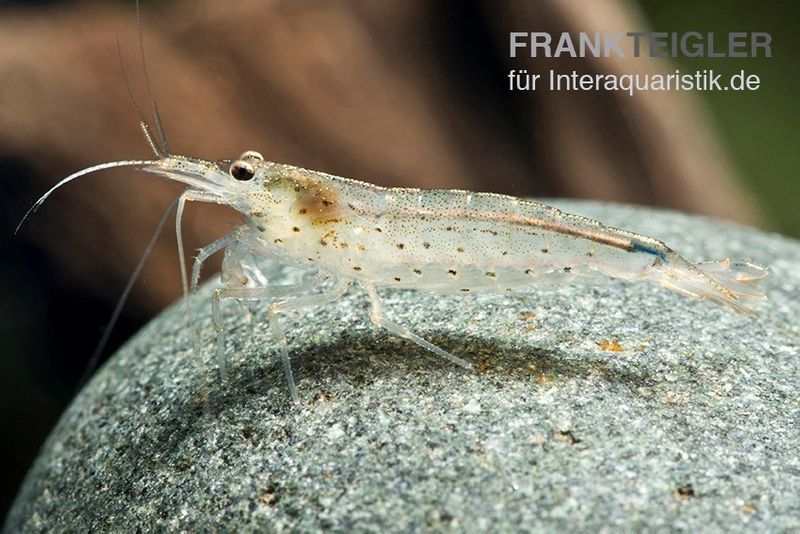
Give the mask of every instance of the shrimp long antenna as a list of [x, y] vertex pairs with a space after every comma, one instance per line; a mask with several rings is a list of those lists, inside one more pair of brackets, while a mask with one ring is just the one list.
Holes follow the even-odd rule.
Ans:
[[146, 118], [134, 96], [128, 76], [122, 53], [118, 34], [116, 34], [116, 49], [123, 77], [129, 98], [139, 118], [141, 128], [145, 137], [156, 156], [163, 158], [169, 155], [168, 151], [158, 143]]
[[80, 177], [102, 170], [121, 167], [125, 167], [157, 164], [159, 160], [123, 160], [125, 161], [108, 162], [83, 169], [66, 177], [60, 181], [37, 200], [26, 213], [20, 221], [16, 228], [14, 233], [17, 234], [22, 226], [29, 216], [36, 212], [52, 193], [66, 184]]
[[168, 155], [170, 150], [163, 125], [153, 93], [149, 75], [144, 47], [143, 30], [143, 26], [140, 9], [140, 1], [136, 0], [136, 15], [141, 62], [148, 96], [150, 102], [157, 135], [160, 142], [160, 146], [163, 152]]
[[147, 260], [154, 248], [170, 216], [175, 210], [178, 204], [177, 198], [167, 209], [162, 216], [134, 270], [130, 276], [124, 289], [104, 330], [101, 338], [87, 364], [83, 374], [78, 383], [77, 389], [80, 390], [88, 380], [96, 368], [100, 358], [108, 343], [111, 334], [119, 319], [122, 310], [129, 296], [131, 291], [143, 268]]

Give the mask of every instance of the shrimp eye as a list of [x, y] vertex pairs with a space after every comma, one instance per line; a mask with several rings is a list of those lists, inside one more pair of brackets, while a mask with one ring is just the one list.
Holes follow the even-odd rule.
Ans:
[[255, 173], [253, 165], [247, 161], [237, 160], [232, 163], [229, 169], [229, 174], [235, 179], [241, 181], [249, 181], [254, 177]]
[[248, 150], [240, 155], [238, 159], [241, 160], [246, 160], [250, 159], [260, 161], [264, 161], [264, 158], [262, 154], [256, 151], [252, 150]]

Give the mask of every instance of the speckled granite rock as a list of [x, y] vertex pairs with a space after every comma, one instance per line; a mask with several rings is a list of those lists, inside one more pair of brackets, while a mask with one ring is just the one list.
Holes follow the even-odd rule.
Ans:
[[[723, 223], [639, 208], [563, 202], [562, 207], [664, 239], [691, 259], [749, 256], [772, 264], [768, 302], [754, 321], [654, 287], [611, 282], [605, 286], [533, 292], [524, 296], [438, 298], [412, 292], [386, 293], [388, 313], [443, 347], [479, 363], [480, 374], [465, 373], [409, 343], [376, 330], [368, 323], [366, 296], [354, 290], [333, 306], [285, 317], [303, 406], [292, 406], [267, 328], [259, 326], [252, 336], [236, 305], [227, 306], [228, 346], [232, 355], [230, 382], [221, 385], [212, 366], [193, 358], [181, 308], [173, 307], [139, 333], [91, 382], [60, 420], [27, 479], [6, 524], [7, 531], [260, 528], [400, 530], [426, 528], [476, 531], [488, 528], [598, 529], [607, 526], [637, 529], [800, 530], [800, 325], [800, 243], [789, 239]], [[206, 340], [211, 341], [208, 305], [202, 305]]]

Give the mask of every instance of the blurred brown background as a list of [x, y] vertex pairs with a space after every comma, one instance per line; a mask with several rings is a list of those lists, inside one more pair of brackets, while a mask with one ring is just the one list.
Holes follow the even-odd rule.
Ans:
[[[797, 45], [790, 23], [796, 12], [792, 5], [754, 24], [752, 7], [742, 2], [733, 20], [699, 7], [687, 16], [649, 1], [408, 0], [403, 2], [294, 0], [166, 1], [143, 2], [145, 45], [151, 78], [173, 152], [211, 159], [234, 157], [246, 149], [260, 150], [267, 158], [386, 185], [466, 188], [527, 196], [588, 198], [660, 206], [800, 233], [797, 215], [781, 209], [781, 199], [797, 193], [795, 182], [784, 180], [783, 191], [775, 183], [780, 167], [761, 167], [735, 160], [739, 147], [723, 134], [718, 110], [743, 105], [753, 133], [777, 119], [779, 132], [798, 110], [791, 98], [783, 114], [772, 117], [770, 94], [796, 94], [798, 75], [785, 44]], [[37, 196], [66, 174], [99, 162], [150, 156], [125, 89], [115, 50], [114, 33], [118, 31], [135, 94], [147, 106], [132, 2], [0, 2], [0, 178], [3, 206], [3, 317], [2, 418], [6, 440], [0, 453], [9, 466], [0, 506], [6, 505], [45, 434], [70, 397], [110, 311], [160, 215], [179, 190], [135, 172], [109, 172], [88, 177], [56, 194], [14, 238], [12, 228]], [[508, 59], [508, 31], [642, 31], [654, 28], [667, 31], [772, 31], [776, 61], [742, 60], [711, 65], [701, 58], [681, 65], [667, 59]], [[507, 91], [507, 70], [642, 73], [711, 67], [768, 72], [760, 95], [707, 95], [691, 93], [515, 92]], [[180, 293], [174, 238], [164, 237], [148, 263], [111, 345], [121, 342]], [[224, 209], [191, 206], [186, 228], [190, 251], [223, 234], [238, 217]], [[793, 146], [771, 143], [766, 150], [794, 152]]]

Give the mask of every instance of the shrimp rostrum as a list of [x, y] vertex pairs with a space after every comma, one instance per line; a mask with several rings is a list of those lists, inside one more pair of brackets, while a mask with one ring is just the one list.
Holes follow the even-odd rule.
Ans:
[[[99, 169], [129, 165], [188, 186], [178, 205], [178, 232], [184, 203], [190, 200], [228, 205], [240, 213], [246, 224], [201, 250], [192, 269], [191, 289], [196, 289], [201, 263], [214, 253], [224, 250], [222, 287], [215, 291], [212, 303], [220, 368], [224, 374], [221, 300], [265, 301], [271, 328], [281, 353], [292, 397], [297, 399], [285, 336], [277, 316], [283, 312], [322, 305], [340, 297], [355, 283], [370, 297], [372, 322], [431, 351], [452, 363], [471, 369], [469, 363], [432, 344], [384, 316], [378, 288], [395, 287], [464, 295], [520, 291], [543, 284], [579, 283], [601, 277], [653, 282], [688, 297], [706, 300], [741, 314], [753, 314], [746, 301], [765, 299], [759, 287], [768, 269], [748, 259], [691, 263], [658, 240], [566, 213], [544, 204], [503, 195], [455, 190], [433, 190], [388, 188], [265, 160], [259, 153], [249, 150], [233, 161], [214, 162], [167, 154], [155, 160], [108, 163], [81, 171], [58, 184]], [[322, 291], [308, 295], [307, 285], [270, 287], [255, 258], [266, 258], [319, 273], [329, 280]]]

